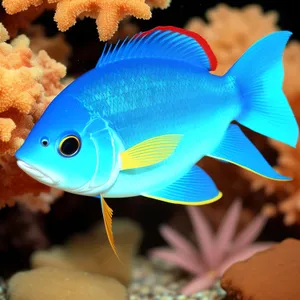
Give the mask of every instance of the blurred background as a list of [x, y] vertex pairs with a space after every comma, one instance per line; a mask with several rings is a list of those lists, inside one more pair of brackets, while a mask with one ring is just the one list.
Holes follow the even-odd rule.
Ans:
[[[231, 6], [241, 8], [249, 4], [258, 4], [266, 11], [273, 10], [279, 12], [280, 15], [279, 26], [294, 33], [293, 38], [298, 39], [300, 34], [299, 23], [296, 11], [296, 2], [292, 1], [274, 1], [270, 0], [252, 1], [237, 0], [231, 1], [197, 1], [191, 0], [185, 1], [177, 0], [173, 0], [171, 6], [165, 10], [155, 10], [150, 20], [138, 20], [133, 18], [132, 22], [137, 25], [142, 30], [147, 30], [159, 25], [169, 25], [183, 27], [187, 24], [191, 17], [197, 16], [205, 19], [206, 12], [210, 9], [221, 3], [225, 3]], [[82, 21], [80, 26], [73, 26], [65, 33], [68, 41], [73, 46], [73, 54], [68, 72], [76, 74], [84, 72], [93, 67], [98, 58], [104, 43], [99, 41], [94, 19], [86, 19]], [[45, 12], [36, 22], [46, 25], [47, 34], [51, 36], [57, 34], [57, 29], [56, 24], [53, 20], [54, 12]]]
[[[6, 207], [0, 210], [0, 275], [6, 277], [17, 270], [28, 267], [28, 257], [34, 250], [47, 247], [53, 244], [61, 244], [75, 232], [85, 231], [102, 218], [100, 204], [98, 199], [66, 194], [54, 203], [48, 213], [38, 212], [32, 212], [25, 206], [19, 204], [12, 207]], [[285, 190], [286, 188], [269, 186], [268, 183], [257, 184], [256, 179], [244, 174], [236, 167], [205, 159], [200, 163], [221, 188], [225, 195], [219, 202], [202, 208], [214, 228], [219, 225], [219, 220], [233, 200], [241, 197], [244, 209], [240, 223], [240, 229], [246, 224], [258, 213], [264, 210], [273, 212], [274, 208], [281, 200], [291, 196], [296, 191], [295, 187]], [[164, 243], [158, 231], [159, 226], [163, 223], [168, 223], [181, 232], [190, 232], [191, 226], [184, 207], [164, 203], [140, 197], [125, 199], [108, 199], [109, 205], [114, 209], [114, 218], [127, 217], [139, 222], [145, 234], [140, 250], [140, 254], [146, 254], [148, 249]], [[100, 55], [104, 45], [99, 39], [94, 19], [86, 19], [80, 21], [64, 33], [65, 39], [70, 46], [71, 50], [67, 65], [68, 76], [77, 77], [94, 67]], [[181, 0], [173, 0], [170, 7], [164, 10], [154, 9], [152, 19], [146, 21], [133, 18], [129, 20], [137, 29], [147, 30], [159, 25], [171, 25], [181, 27], [187, 27], [192, 17], [197, 17], [207, 21], [207, 12], [217, 6], [221, 1]], [[241, 1], [222, 1], [231, 7], [242, 8], [249, 4], [256, 4], [262, 7], [264, 12], [275, 11], [280, 15], [277, 23], [280, 28], [294, 32], [292, 39], [300, 39], [299, 17], [296, 11], [296, 1]], [[260, 236], [260, 240], [280, 241], [287, 237], [300, 237], [300, 230], [295, 217], [284, 221], [285, 213], [280, 213], [270, 219]], [[266, 139], [244, 130], [273, 165], [277, 165], [279, 154], [278, 148], [272, 147]], [[54, 11], [46, 11], [32, 23], [43, 25], [47, 37], [54, 37], [58, 32], [56, 24], [53, 20]], [[232, 32], [239, 29], [240, 23], [233, 23], [224, 16], [224, 22], [220, 24], [225, 35], [220, 37], [228, 42], [230, 51], [230, 45], [235, 45], [235, 37]], [[256, 40], [255, 32], [262, 31], [259, 26], [273, 27], [262, 23], [257, 23], [255, 17], [251, 22], [251, 12], [247, 27]], [[250, 38], [246, 33], [244, 38], [246, 47]], [[293, 81], [299, 81], [297, 76]], [[222, 13], [217, 18], [221, 19]]]

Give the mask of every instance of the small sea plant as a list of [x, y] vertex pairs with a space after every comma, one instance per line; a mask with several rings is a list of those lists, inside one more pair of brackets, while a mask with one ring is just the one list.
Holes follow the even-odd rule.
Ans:
[[0, 277], [0, 300], [7, 300], [7, 289], [5, 281]]
[[161, 234], [172, 248], [155, 248], [150, 251], [150, 257], [154, 259], [159, 259], [177, 266], [194, 276], [181, 290], [182, 294], [190, 295], [211, 287], [223, 274], [229, 266], [239, 261], [245, 260], [257, 252], [265, 250], [273, 244], [268, 242], [259, 242], [253, 243], [259, 235], [267, 220], [265, 216], [259, 214], [234, 238], [242, 208], [241, 200], [236, 200], [230, 207], [222, 220], [218, 232], [214, 233], [208, 222], [205, 218], [200, 209], [194, 206], [188, 206], [187, 210], [193, 226], [194, 233], [198, 248], [192, 243], [168, 225], [163, 225], [160, 229]]

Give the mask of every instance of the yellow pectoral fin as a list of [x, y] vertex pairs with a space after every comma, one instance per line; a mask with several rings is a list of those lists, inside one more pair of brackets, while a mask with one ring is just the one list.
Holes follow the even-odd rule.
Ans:
[[101, 200], [102, 210], [105, 228], [109, 242], [111, 246], [113, 251], [119, 260], [120, 261], [121, 261], [117, 253], [114, 241], [114, 238], [112, 228], [112, 220], [113, 210], [109, 207], [104, 198], [100, 195]]
[[153, 165], [157, 163], [161, 162], [169, 157], [173, 153], [180, 141], [183, 135], [179, 134], [169, 134], [167, 135], [159, 136], [144, 141], [140, 143], [121, 153], [121, 157], [122, 163], [121, 169], [124, 170], [145, 167]]

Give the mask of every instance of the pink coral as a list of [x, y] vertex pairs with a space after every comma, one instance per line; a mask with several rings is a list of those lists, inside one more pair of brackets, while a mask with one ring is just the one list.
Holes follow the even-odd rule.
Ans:
[[201, 212], [197, 207], [187, 207], [193, 226], [195, 235], [199, 249], [198, 251], [193, 244], [181, 235], [170, 227], [165, 224], [161, 229], [161, 234], [172, 247], [172, 249], [166, 248], [157, 248], [150, 251], [151, 258], [157, 258], [176, 265], [182, 269], [192, 274], [195, 277], [180, 291], [184, 294], [192, 294], [200, 291], [213, 285], [217, 279], [221, 277], [228, 267], [234, 263], [248, 258], [258, 251], [266, 250], [272, 243], [257, 243], [251, 244], [257, 237], [264, 226], [267, 219], [263, 215], [259, 215], [252, 220], [249, 225], [238, 234], [232, 242], [234, 236], [242, 208], [241, 201], [235, 201], [231, 206], [222, 220], [219, 231], [214, 235], [211, 228]]

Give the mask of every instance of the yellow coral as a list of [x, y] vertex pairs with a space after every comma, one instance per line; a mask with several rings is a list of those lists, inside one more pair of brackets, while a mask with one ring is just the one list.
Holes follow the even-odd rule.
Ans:
[[[28, 176], [17, 167], [14, 156], [15, 152], [21, 145], [35, 123], [56, 94], [62, 90], [64, 86], [60, 83], [60, 79], [66, 75], [66, 70], [65, 66], [50, 58], [44, 50], [35, 55], [29, 47], [30, 41], [26, 36], [22, 35], [15, 39], [9, 44], [5, 42], [0, 43], [0, 151], [0, 208], [7, 204], [12, 205], [17, 200], [24, 201], [26, 197], [31, 200], [28, 204], [32, 209], [47, 211], [49, 208], [49, 203], [55, 198], [62, 194], [61, 193], [43, 185]], [[8, 38], [4, 34], [2, 40]], [[1, 30], [3, 33], [3, 27], [1, 23]]]
[[129, 283], [131, 279], [132, 267], [132, 262], [136, 254], [141, 238], [141, 229], [138, 224], [126, 219], [117, 219], [114, 225], [116, 225], [116, 239], [123, 263], [122, 265], [115, 256], [107, 240], [105, 229], [103, 223], [97, 225], [86, 234], [78, 234], [71, 238], [64, 247], [54, 247], [49, 250], [35, 252], [32, 257], [32, 264], [35, 269], [24, 272], [19, 272], [13, 275], [8, 282], [8, 293], [11, 300], [51, 299], [80, 300], [108, 299], [124, 300], [128, 298], [126, 287]]
[[77, 18], [88, 17], [95, 18], [96, 20], [100, 40], [106, 41], [113, 37], [114, 33], [117, 31], [119, 22], [127, 16], [134, 16], [134, 17], [147, 20], [151, 18], [151, 8], [154, 7], [165, 9], [170, 5], [171, 0], [113, 0], [115, 1], [107, 0], [48, 0], [47, 3], [41, 0], [3, 0], [3, 6], [8, 14], [15, 14], [26, 10], [32, 6], [39, 7], [37, 6], [48, 4], [56, 4], [56, 12], [54, 18], [60, 31], [65, 31], [75, 24]]
[[87, 233], [74, 236], [63, 247], [59, 246], [53, 247], [49, 250], [37, 251], [31, 257], [32, 266], [35, 268], [45, 267], [49, 266], [63, 269], [84, 271], [95, 274], [99, 274], [112, 277], [118, 280], [124, 285], [128, 285], [131, 278], [131, 266], [140, 242], [142, 233], [140, 227], [134, 222], [124, 219], [116, 219], [114, 223], [114, 230], [116, 245], [122, 261], [122, 267], [114, 254], [107, 240], [105, 229], [102, 223], [97, 225]]
[[8, 118], [0, 118], [0, 137], [3, 142], [9, 142], [12, 136], [12, 131], [16, 128], [16, 124], [14, 123], [12, 119]]
[[72, 271], [48, 267], [38, 269], [17, 273], [8, 281], [8, 293], [11, 300], [30, 300], [34, 299], [39, 300], [52, 300], [56, 299], [73, 300], [96, 300], [100, 299], [107, 300], [128, 300], [126, 288], [115, 279], [89, 273], [76, 271]]
[[9, 35], [7, 29], [4, 27], [2, 23], [0, 23], [0, 43], [4, 42], [9, 39]]

